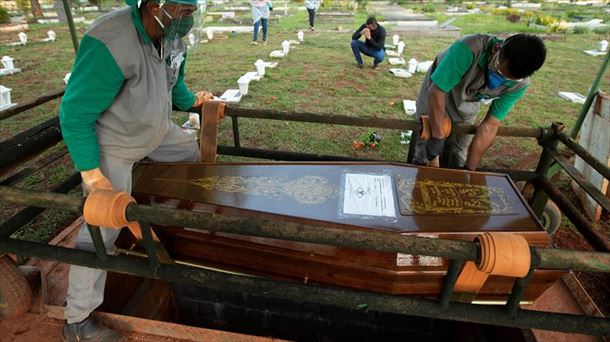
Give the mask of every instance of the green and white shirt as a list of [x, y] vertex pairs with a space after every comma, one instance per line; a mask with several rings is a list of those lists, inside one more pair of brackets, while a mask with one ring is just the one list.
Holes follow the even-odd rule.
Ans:
[[480, 102], [486, 100], [493, 99], [490, 109], [490, 115], [502, 121], [525, 92], [529, 83], [529, 77], [519, 81], [506, 80], [502, 85], [494, 89], [488, 89], [486, 85], [486, 75], [490, 59], [492, 58], [491, 51], [494, 45], [503, 42], [499, 38], [489, 35], [480, 34], [466, 36], [452, 44], [449, 48], [438, 55], [423, 81], [416, 103], [417, 115], [429, 115], [428, 98], [432, 83], [446, 93], [445, 110], [453, 122], [473, 122], [480, 108]]
[[165, 43], [162, 58], [144, 29], [138, 8], [131, 7], [108, 13], [95, 21], [82, 39], [60, 109], [60, 120], [63, 137], [77, 170], [84, 171], [99, 167], [100, 152], [127, 160], [136, 161], [145, 157], [158, 147], [170, 127], [172, 105], [182, 110], [188, 110], [195, 103], [195, 97], [184, 82], [184, 71], [186, 55], [186, 48], [180, 39]]

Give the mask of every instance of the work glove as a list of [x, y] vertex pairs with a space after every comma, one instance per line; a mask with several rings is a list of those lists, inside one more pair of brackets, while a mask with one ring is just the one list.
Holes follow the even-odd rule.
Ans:
[[213, 99], [214, 95], [212, 93], [204, 91], [198, 91], [195, 95], [196, 99], [195, 104], [194, 102], [193, 107], [198, 107], [202, 106], [204, 102], [208, 100]]
[[444, 145], [444, 139], [440, 139], [432, 137], [427, 141], [425, 149], [428, 161], [430, 161], [440, 155], [443, 149]]
[[104, 176], [99, 168], [94, 169], [80, 172], [85, 195], [89, 194], [95, 190], [103, 189], [108, 190], [113, 190], [111, 182]]

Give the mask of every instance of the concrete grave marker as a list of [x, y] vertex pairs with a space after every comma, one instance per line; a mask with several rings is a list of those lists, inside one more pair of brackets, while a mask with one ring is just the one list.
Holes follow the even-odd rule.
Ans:
[[560, 97], [573, 103], [582, 104], [584, 104], [586, 97], [578, 93], [570, 92], [558, 92], [559, 97]]
[[242, 97], [242, 94], [241, 94], [239, 89], [228, 89], [221, 95], [220, 100], [227, 103], [239, 103]]
[[392, 68], [388, 70], [394, 75], [394, 76], [403, 78], [407, 78], [412, 76], [413, 75], [406, 70], [407, 69], [397, 68]]
[[10, 108], [16, 105], [16, 103], [12, 103], [11, 100], [11, 94], [10, 94], [12, 89], [0, 85], [0, 111], [3, 110]]
[[403, 100], [403, 107], [407, 115], [414, 115], [416, 111], [416, 101], [410, 100]]
[[13, 64], [14, 59], [9, 56], [3, 56], [1, 60], [3, 67], [0, 71], [0, 76], [10, 75], [21, 72], [22, 70], [14, 67], [14, 62]]
[[42, 39], [42, 42], [52, 42], [56, 40], [56, 33], [53, 31], [48, 31], [47, 34], [47, 38]]
[[402, 58], [389, 58], [389, 63], [392, 65], [402, 65], [406, 64], [405, 60]]

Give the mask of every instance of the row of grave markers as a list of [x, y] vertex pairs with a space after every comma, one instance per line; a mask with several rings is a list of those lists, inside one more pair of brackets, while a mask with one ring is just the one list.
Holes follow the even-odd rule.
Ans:
[[[249, 91], [249, 84], [253, 81], [258, 81], [262, 79], [266, 73], [266, 68], [274, 68], [278, 66], [278, 62], [266, 62], [259, 58], [254, 64], [256, 71], [248, 71], [237, 80], [238, 89], [228, 89], [219, 97], [214, 97], [214, 100], [219, 100], [228, 103], [238, 103], [241, 101], [242, 97], [247, 95]], [[268, 56], [272, 58], [281, 58], [286, 56], [289, 54], [291, 45], [300, 45], [304, 40], [304, 34], [302, 30], [297, 33], [297, 40], [284, 40], [281, 45], [282, 49], [272, 51]], [[200, 124], [199, 115], [196, 113], [191, 113], [188, 120], [181, 127], [191, 134], [200, 128]], [[195, 37], [190, 35], [188, 37], [191, 47], [195, 44]], [[208, 34], [208, 38], [210, 41], [213, 37]], [[207, 30], [207, 32], [212, 32], [211, 30]]]

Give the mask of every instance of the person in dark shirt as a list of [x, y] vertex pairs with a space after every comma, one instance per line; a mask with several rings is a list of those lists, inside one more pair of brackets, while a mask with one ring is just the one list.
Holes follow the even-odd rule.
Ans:
[[[352, 36], [351, 47], [357, 63], [357, 68], [363, 68], [363, 61], [360, 53], [374, 58], [373, 69], [379, 69], [379, 65], [385, 58], [385, 47], [386, 30], [380, 25], [379, 25], [375, 17], [369, 17], [366, 22], [357, 29]], [[362, 36], [366, 37], [364, 43], [358, 39]]]

